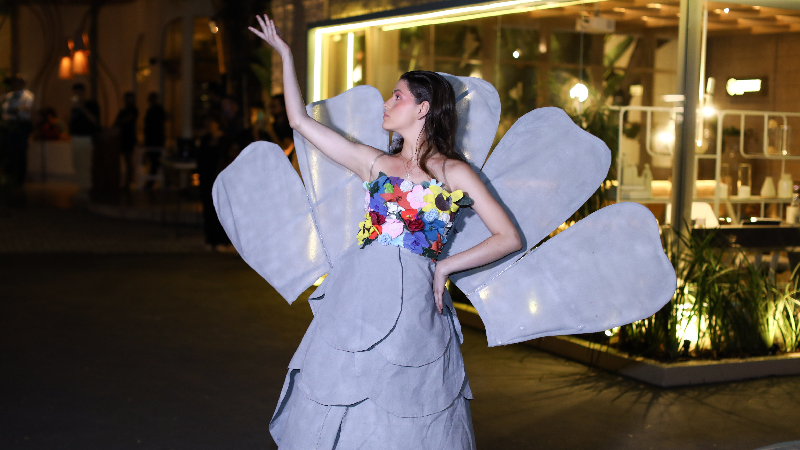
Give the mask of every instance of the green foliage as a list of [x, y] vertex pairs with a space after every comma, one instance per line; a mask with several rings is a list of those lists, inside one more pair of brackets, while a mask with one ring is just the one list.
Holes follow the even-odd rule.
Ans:
[[676, 271], [678, 285], [672, 300], [660, 311], [652, 317], [621, 327], [618, 333], [619, 348], [630, 353], [662, 360], [671, 360], [689, 356], [688, 351], [681, 351], [683, 340], [691, 337], [694, 344], [694, 356], [718, 358], [765, 355], [778, 350], [789, 352], [797, 350], [800, 339], [800, 303], [796, 298], [798, 291], [798, 278], [779, 289], [774, 273], [749, 261], [744, 253], [735, 249], [722, 249], [715, 245], [716, 234], [712, 232], [701, 235], [686, 232], [679, 235], [673, 231], [664, 233], [667, 238], [680, 240], [680, 253], [675, 251], [676, 246], [664, 241], [667, 253]]

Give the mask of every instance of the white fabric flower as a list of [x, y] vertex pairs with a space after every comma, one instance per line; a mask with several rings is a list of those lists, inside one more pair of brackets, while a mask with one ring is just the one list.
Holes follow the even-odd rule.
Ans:
[[440, 212], [439, 216], [439, 220], [440, 220], [446, 224], [448, 224], [450, 221], [450, 214], [446, 212]]
[[400, 188], [402, 192], [408, 192], [412, 190], [414, 186], [413, 182], [409, 180], [405, 180], [401, 183]]
[[395, 202], [387, 202], [386, 205], [388, 212], [388, 214], [395, 215], [396, 215], [405, 210], [405, 209]]

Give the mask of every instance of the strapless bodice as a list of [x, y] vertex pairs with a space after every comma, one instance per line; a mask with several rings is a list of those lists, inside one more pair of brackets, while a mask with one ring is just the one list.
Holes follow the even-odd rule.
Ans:
[[459, 207], [472, 205], [472, 200], [460, 190], [449, 192], [435, 179], [417, 184], [403, 178], [387, 176], [382, 171], [377, 178], [371, 182], [363, 182], [366, 190], [365, 203], [365, 220], [360, 223], [357, 238], [359, 244], [362, 248], [376, 241], [380, 244], [405, 248], [415, 253], [435, 260], [446, 242], [447, 233], [451, 227]]

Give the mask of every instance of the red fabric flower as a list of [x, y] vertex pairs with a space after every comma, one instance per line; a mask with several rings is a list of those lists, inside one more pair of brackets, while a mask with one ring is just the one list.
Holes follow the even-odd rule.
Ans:
[[369, 215], [373, 224], [373, 225], [377, 226], [382, 225], [384, 224], [386, 220], [385, 216], [381, 215], [375, 211], [371, 211], [370, 210]]
[[386, 202], [398, 202], [404, 197], [404, 193], [403, 193], [398, 189], [391, 193], [387, 193], [379, 194]]
[[402, 219], [407, 222], [411, 221], [417, 218], [418, 211], [415, 209], [407, 209], [403, 211], [402, 210], [401, 215]]
[[441, 241], [441, 235], [437, 233], [437, 240], [431, 243], [431, 250], [435, 251], [436, 253], [440, 253], [443, 245]]
[[376, 239], [378, 237], [379, 233], [376, 226], [376, 230], [372, 232], [369, 236], [369, 239]]
[[409, 231], [414, 232], [422, 231], [425, 227], [425, 226], [424, 222], [420, 219], [416, 218], [414, 219], [409, 221], [408, 219], [406, 222], [407, 226], [409, 230]]

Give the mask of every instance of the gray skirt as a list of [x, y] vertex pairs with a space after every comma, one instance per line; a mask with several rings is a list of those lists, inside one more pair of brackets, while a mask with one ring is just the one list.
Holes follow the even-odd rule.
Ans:
[[436, 311], [432, 289], [434, 262], [407, 250], [374, 242], [363, 249], [354, 246], [343, 254], [328, 277], [309, 299], [314, 318], [290, 364], [278, 405], [270, 424], [270, 432], [281, 450], [308, 449], [444, 449], [448, 450], [475, 449], [475, 444], [468, 400], [472, 398], [459, 346], [463, 339], [451, 300], [446, 295], [443, 315]]

